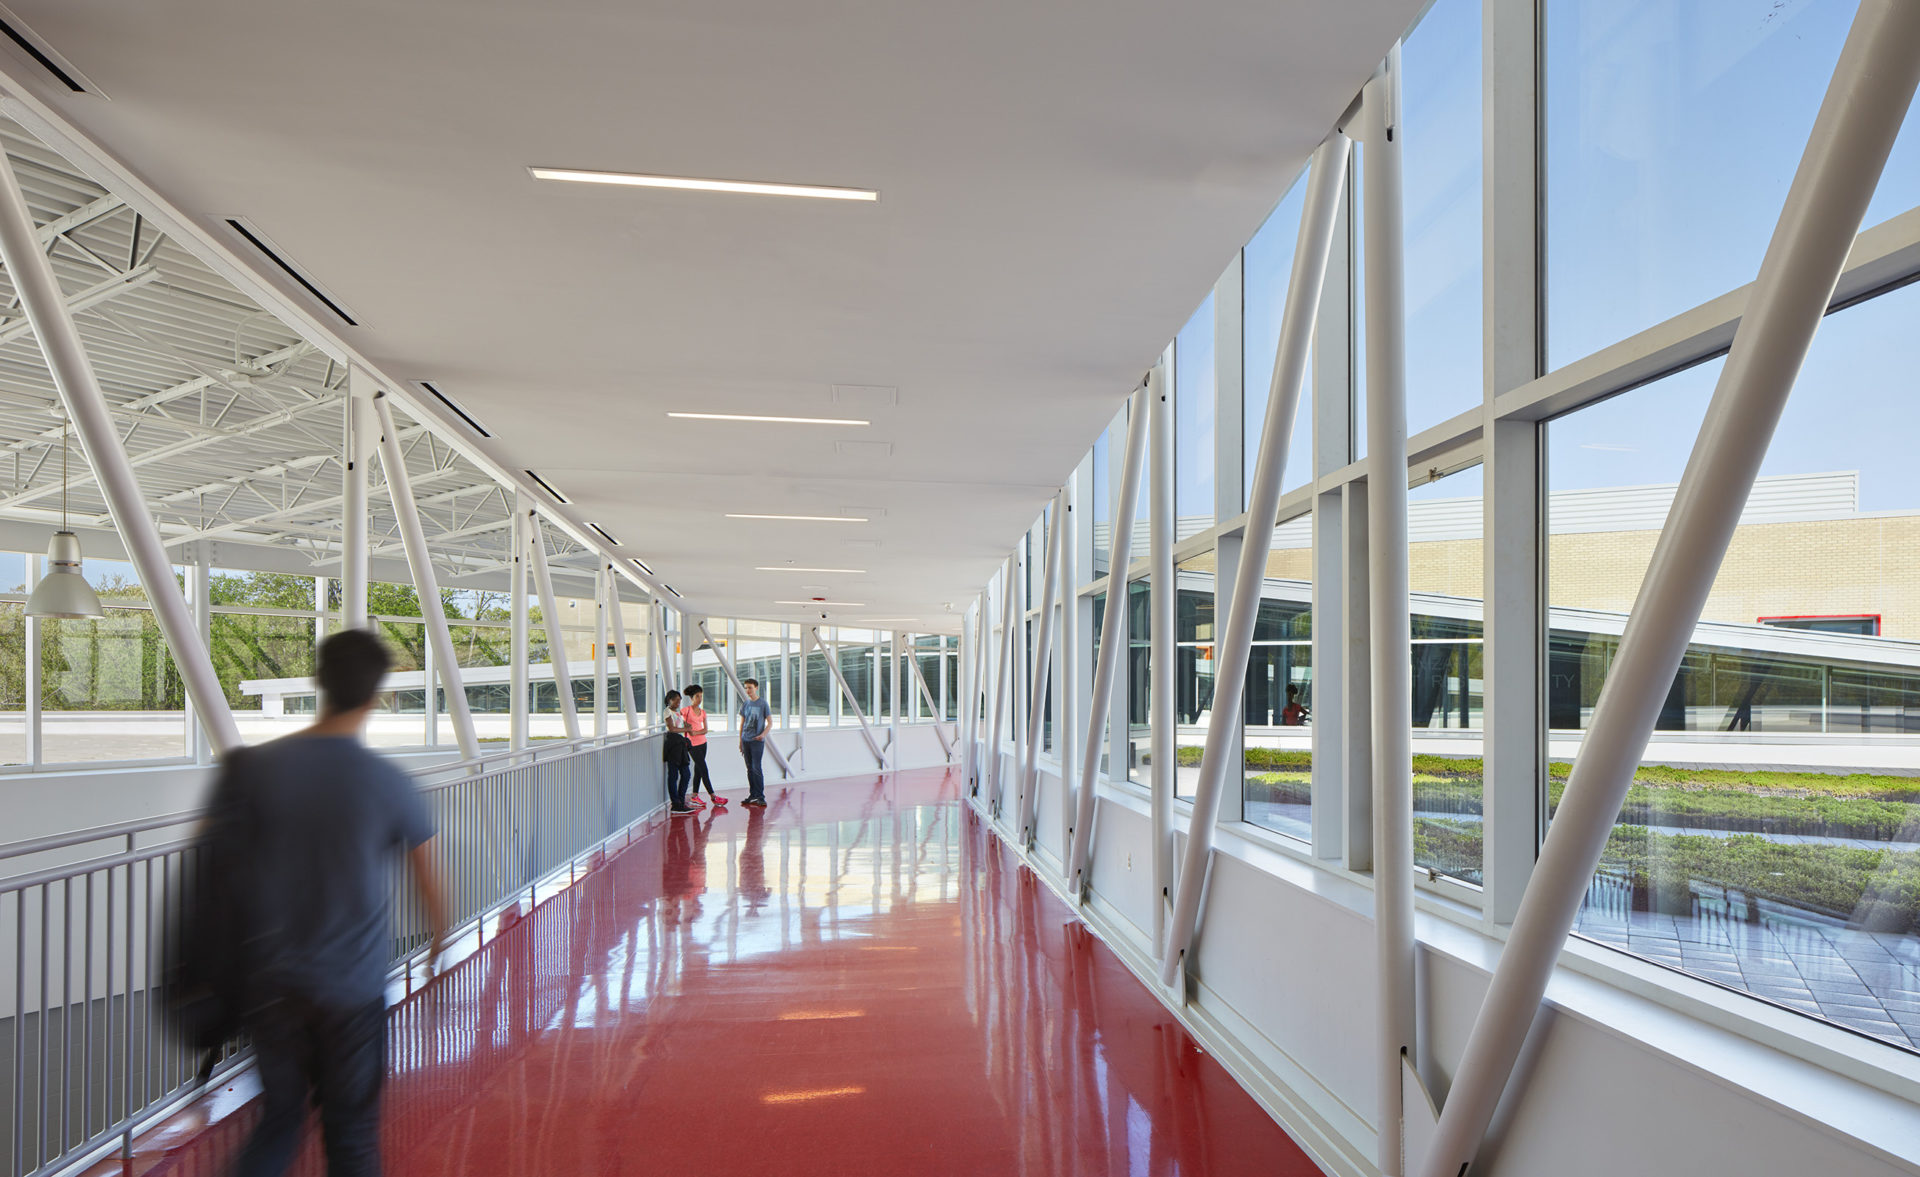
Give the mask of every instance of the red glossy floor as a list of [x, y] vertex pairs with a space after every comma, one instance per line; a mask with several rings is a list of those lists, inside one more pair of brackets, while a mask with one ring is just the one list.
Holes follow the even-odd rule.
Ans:
[[[389, 1174], [641, 1175], [1078, 1174], [1318, 1174], [1300, 1150], [1110, 953], [959, 803], [957, 775], [933, 771], [780, 790], [766, 811], [739, 808], [656, 826], [392, 1010], [386, 1151]], [[221, 1173], [251, 1117], [240, 1113], [198, 1131], [173, 1133], [152, 1173]], [[296, 1168], [320, 1173], [316, 1148]]]

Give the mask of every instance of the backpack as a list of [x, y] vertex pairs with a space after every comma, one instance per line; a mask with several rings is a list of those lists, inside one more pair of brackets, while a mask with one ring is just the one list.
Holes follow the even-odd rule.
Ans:
[[174, 908], [164, 947], [164, 991], [177, 1035], [191, 1051], [209, 1053], [209, 1065], [222, 1046], [239, 1034], [247, 1004], [248, 946], [253, 923], [248, 903], [251, 887], [252, 823], [242, 784], [249, 774], [241, 769], [250, 757], [243, 748], [224, 757], [205, 816], [191, 848], [182, 856], [179, 904]]

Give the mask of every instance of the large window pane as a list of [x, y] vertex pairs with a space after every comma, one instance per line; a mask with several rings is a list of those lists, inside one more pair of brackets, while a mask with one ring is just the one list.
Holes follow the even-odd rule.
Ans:
[[1415, 864], [1475, 884], [1482, 882], [1483, 838], [1484, 615], [1483, 470], [1476, 465], [1409, 491], [1409, 570], [1411, 638], [1411, 723], [1414, 730]]
[[[1557, 367], [1754, 279], [1857, 5], [1851, 0], [1782, 4], [1769, 0], [1731, 0], [1710, 4], [1676, 4], [1658, 0], [1546, 0], [1545, 17], [1547, 302], [1549, 360]], [[1906, 210], [1920, 197], [1920, 137], [1903, 134], [1867, 217], [1868, 225]]]
[[1217, 553], [1209, 549], [1177, 565], [1175, 675], [1178, 758], [1176, 762], [1175, 795], [1189, 798], [1194, 794], [1205, 739], [1212, 720], [1215, 682], [1216, 605]]
[[1402, 54], [1403, 216], [1405, 246], [1407, 423], [1414, 433], [1482, 403], [1482, 155], [1481, 0], [1439, 0], [1406, 39]]
[[[1920, 309], [1920, 291], [1908, 287], [1829, 317], [1815, 341], [1677, 676], [1664, 694], [1655, 730], [1579, 919], [1581, 933], [1906, 1046], [1920, 972], [1920, 787], [1909, 771], [1884, 772], [1878, 766], [1912, 765], [1908, 744], [1920, 729], [1920, 492], [1907, 451], [1920, 423], [1908, 376], [1918, 359], [1910, 326]], [[1549, 641], [1550, 807], [1557, 807], [1581, 731], [1588, 726], [1722, 364], [1714, 361], [1572, 414], [1549, 425], [1550, 496]]]
[[1246, 684], [1243, 771], [1245, 816], [1248, 821], [1304, 840], [1311, 837], [1311, 717], [1313, 702], [1311, 647], [1311, 518], [1304, 516], [1281, 524], [1275, 531], [1249, 658]]
[[[1273, 371], [1306, 188], [1305, 178], [1296, 182], [1243, 251], [1243, 503], [1250, 492], [1270, 397]], [[1301, 486], [1312, 478], [1312, 401], [1308, 388], [1303, 388], [1289, 443], [1282, 490]]]
[[149, 610], [108, 607], [104, 618], [88, 620], [45, 620], [41, 626], [43, 758], [50, 763], [180, 757], [187, 754], [184, 689], [158, 625]]
[[1180, 332], [1175, 340], [1174, 409], [1176, 542], [1207, 529], [1214, 519], [1215, 418], [1214, 299], [1210, 293]]
[[1127, 767], [1127, 779], [1142, 784], [1151, 784], [1151, 636], [1152, 616], [1149, 578], [1142, 578], [1129, 584], [1127, 624], [1129, 648], [1126, 669], [1128, 680], [1129, 763]]

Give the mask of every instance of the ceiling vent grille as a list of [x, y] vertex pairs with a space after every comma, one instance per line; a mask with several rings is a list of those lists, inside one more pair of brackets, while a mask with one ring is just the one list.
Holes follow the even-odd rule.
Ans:
[[44, 41], [30, 30], [18, 16], [5, 8], [0, 6], [0, 32], [58, 82], [72, 92], [99, 94], [98, 90]]
[[613, 546], [624, 546], [601, 525], [589, 521], [586, 525]]
[[330, 294], [293, 264], [268, 242], [264, 235], [239, 218], [227, 218], [226, 223], [236, 234], [277, 267], [317, 302], [349, 326], [359, 326], [358, 321]]
[[432, 395], [482, 438], [490, 438], [494, 436], [457, 402], [437, 388], [433, 383], [426, 381], [415, 381], [419, 387]]
[[529, 469], [523, 472], [552, 497], [563, 505], [570, 505], [571, 501], [535, 472]]

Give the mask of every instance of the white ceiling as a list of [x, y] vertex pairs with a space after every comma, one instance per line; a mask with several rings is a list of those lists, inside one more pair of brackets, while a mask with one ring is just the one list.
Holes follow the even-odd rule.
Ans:
[[[964, 607], [1289, 183], [1422, 0], [953, 5], [711, 0], [683, 7], [577, 0], [536, 6], [453, 0], [268, 4], [253, 0], [13, 0], [23, 22], [109, 97], [67, 92], [15, 53], [5, 70], [213, 236], [235, 215], [256, 225], [360, 319], [338, 333], [395, 379], [432, 379], [494, 432], [477, 446], [508, 469], [533, 468], [573, 500], [572, 519], [600, 523], [684, 594], [718, 614], [803, 618], [773, 600], [824, 594], [935, 629], [948, 602]], [[536, 184], [523, 169], [543, 165], [878, 188], [878, 204]], [[872, 417], [872, 428], [755, 426], [667, 420], [667, 408]], [[748, 523], [724, 512], [832, 514], [873, 509], [870, 525]], [[784, 562], [870, 569], [867, 577], [804, 577], [751, 571]], [[897, 388], [897, 405], [879, 395], [836, 404], [834, 385]], [[890, 455], [841, 453], [837, 441], [890, 442]]]

